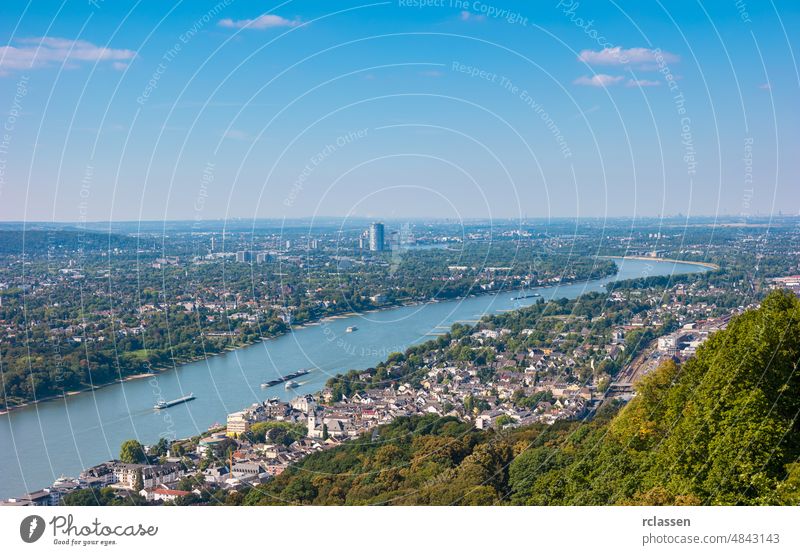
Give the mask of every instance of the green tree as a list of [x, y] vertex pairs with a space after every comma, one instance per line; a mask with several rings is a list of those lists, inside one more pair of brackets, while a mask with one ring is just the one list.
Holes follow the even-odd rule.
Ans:
[[167, 439], [162, 437], [156, 444], [151, 447], [150, 452], [151, 456], [158, 457], [163, 457], [167, 455], [170, 447], [170, 443]]
[[60, 504], [64, 506], [100, 506], [109, 505], [114, 496], [111, 493], [100, 489], [90, 488], [86, 488], [69, 493], [62, 498]]
[[126, 440], [121, 446], [119, 458], [120, 457], [120, 461], [131, 464], [144, 464], [148, 461], [142, 444], [136, 440]]

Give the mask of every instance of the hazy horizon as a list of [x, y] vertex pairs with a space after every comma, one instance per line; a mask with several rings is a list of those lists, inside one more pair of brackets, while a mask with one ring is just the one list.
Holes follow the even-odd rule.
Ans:
[[201, 220], [187, 219], [91, 220], [82, 221], [78, 220], [0, 220], [0, 225], [68, 225], [77, 226], [86, 225], [154, 223], [189, 223], [200, 228], [204, 224], [231, 222], [265, 222], [276, 223], [285, 222], [338, 221], [351, 221], [355, 223], [387, 222], [391, 223], [408, 222], [431, 223], [479, 223], [494, 222], [515, 223], [559, 221], [575, 222], [586, 221], [660, 222], [689, 223], [696, 221], [707, 223], [716, 220], [723, 222], [753, 223], [774, 220], [800, 220], [800, 214], [789, 214], [778, 212], [771, 214], [756, 214], [747, 216], [736, 214], [707, 214], [685, 215], [680, 214], [659, 216], [638, 215], [634, 216], [550, 216], [506, 217], [488, 218], [474, 217], [459, 219], [436, 217], [410, 216], [374, 217], [325, 215], [315, 216], [311, 215], [288, 218], [265, 217], [249, 218], [232, 216], [227, 218], [221, 218]]

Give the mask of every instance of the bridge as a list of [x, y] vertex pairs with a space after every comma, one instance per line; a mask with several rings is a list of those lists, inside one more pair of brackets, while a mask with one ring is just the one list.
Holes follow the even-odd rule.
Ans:
[[632, 394], [635, 392], [634, 385], [632, 382], [615, 382], [610, 384], [606, 394], [613, 395]]

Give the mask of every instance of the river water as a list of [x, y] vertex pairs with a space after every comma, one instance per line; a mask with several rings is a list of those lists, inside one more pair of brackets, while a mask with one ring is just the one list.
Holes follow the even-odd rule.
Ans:
[[[401, 307], [330, 320], [293, 330], [287, 335], [182, 366], [154, 377], [134, 380], [16, 410], [0, 417], [0, 499], [46, 487], [61, 475], [76, 476], [82, 469], [118, 456], [120, 443], [133, 437], [145, 444], [153, 444], [161, 437], [180, 438], [198, 434], [216, 423], [225, 423], [226, 415], [273, 396], [288, 400], [296, 395], [320, 390], [330, 376], [349, 370], [368, 368], [385, 359], [388, 354], [428, 340], [447, 331], [454, 322], [472, 323], [485, 315], [519, 308], [536, 302], [538, 298], [516, 299], [520, 291], [508, 291], [458, 300]], [[694, 264], [624, 259], [614, 259], [620, 269], [615, 276], [576, 284], [533, 289], [546, 300], [554, 298], [575, 298], [584, 293], [601, 290], [610, 281], [650, 276], [702, 272], [708, 269]], [[302, 368], [314, 368], [313, 372], [298, 379], [299, 387], [288, 391], [281, 385], [266, 389], [259, 387], [262, 382]], [[192, 392], [196, 400], [161, 411], [152, 410], [156, 400], [176, 398]], [[347, 334], [348, 326], [356, 326], [357, 330]]]

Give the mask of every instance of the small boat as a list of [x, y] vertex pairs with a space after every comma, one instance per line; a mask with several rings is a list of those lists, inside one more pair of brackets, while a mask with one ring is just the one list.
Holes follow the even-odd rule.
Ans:
[[541, 295], [537, 293], [532, 293], [528, 294], [524, 294], [516, 297], [511, 298], [511, 300], [520, 300], [529, 298], [540, 297]]
[[348, 326], [345, 331], [348, 333], [351, 333], [359, 329], [358, 328], [357, 326]]
[[300, 384], [297, 382], [293, 380], [288, 380], [285, 385], [285, 389], [290, 389], [298, 387]]
[[158, 401], [154, 406], [154, 410], [160, 410], [164, 409], [193, 400], [197, 398], [191, 393], [187, 395], [173, 400], [168, 401], [162, 400]]
[[78, 481], [74, 478], [65, 476], [63, 473], [58, 479], [54, 481], [53, 486], [55, 487], [64, 486], [68, 486], [73, 484]]

